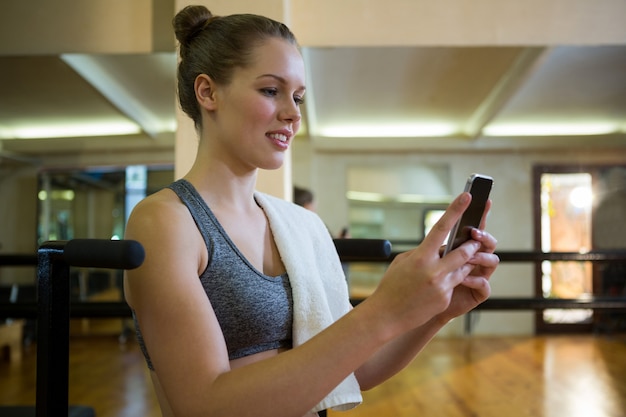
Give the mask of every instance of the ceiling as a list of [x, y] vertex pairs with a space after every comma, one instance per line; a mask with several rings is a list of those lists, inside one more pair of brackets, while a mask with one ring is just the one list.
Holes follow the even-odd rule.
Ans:
[[[307, 89], [304, 130], [301, 136], [320, 148], [355, 150], [369, 147], [373, 149], [468, 148], [490, 149], [534, 147], [589, 146], [626, 147], [626, 45], [604, 46], [498, 47], [388, 47], [304, 48], [303, 53], [307, 67]], [[88, 55], [0, 56], [0, 164], [31, 163], [50, 154], [108, 150], [149, 151], [156, 149], [173, 149], [176, 124], [175, 77], [176, 56], [173, 51], [141, 55]]]

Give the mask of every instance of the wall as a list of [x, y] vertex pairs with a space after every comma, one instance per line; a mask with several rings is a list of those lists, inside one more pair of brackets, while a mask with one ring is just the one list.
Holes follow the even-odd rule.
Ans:
[[[36, 168], [28, 165], [14, 168], [10, 171], [4, 171], [0, 179], [0, 254], [14, 254], [35, 253], [37, 248], [36, 239], [37, 209], [37, 187]], [[35, 269], [30, 267], [23, 266], [19, 267], [0, 267], [0, 285], [4, 283], [33, 283], [35, 278]]]
[[[455, 152], [437, 153], [430, 152], [388, 153], [376, 153], [364, 154], [341, 152], [316, 152], [311, 144], [297, 143], [293, 149], [294, 163], [294, 183], [310, 187], [316, 195], [318, 212], [331, 230], [338, 230], [348, 222], [348, 206], [346, 198], [346, 173], [349, 166], [369, 164], [387, 165], [391, 168], [407, 164], [449, 164], [452, 183], [460, 192], [469, 173], [478, 171], [492, 175], [496, 179], [492, 193], [493, 208], [488, 221], [488, 229], [498, 240], [498, 249], [504, 251], [533, 250], [532, 168], [538, 164], [586, 164], [623, 163], [623, 154], [608, 150], [590, 151], [530, 152], [502, 152], [480, 153]], [[532, 334], [534, 330], [534, 312], [501, 312], [483, 312], [473, 318], [480, 317], [474, 324], [475, 334]], [[503, 264], [499, 267], [492, 280], [493, 296], [534, 296], [534, 268], [528, 264]], [[459, 319], [448, 325], [441, 335], [460, 335], [463, 331], [463, 321]]]

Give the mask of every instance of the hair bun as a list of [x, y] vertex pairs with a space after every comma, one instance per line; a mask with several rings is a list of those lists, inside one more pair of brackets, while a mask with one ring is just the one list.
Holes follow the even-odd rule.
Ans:
[[176, 38], [181, 45], [184, 46], [188, 45], [206, 25], [209, 21], [215, 17], [205, 6], [199, 5], [190, 5], [181, 10], [173, 19], [173, 25]]

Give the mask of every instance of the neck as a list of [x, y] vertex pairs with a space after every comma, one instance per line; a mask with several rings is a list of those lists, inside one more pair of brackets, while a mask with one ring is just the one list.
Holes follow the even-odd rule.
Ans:
[[184, 177], [187, 180], [192, 183], [208, 204], [213, 208], [221, 207], [237, 211], [257, 208], [254, 200], [254, 194], [257, 176], [257, 168], [244, 174], [233, 172], [227, 164], [211, 163], [205, 164], [197, 160], [193, 167]]

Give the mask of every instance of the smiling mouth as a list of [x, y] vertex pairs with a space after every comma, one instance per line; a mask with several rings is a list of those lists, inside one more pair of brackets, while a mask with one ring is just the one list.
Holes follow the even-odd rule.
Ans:
[[286, 143], [288, 140], [289, 139], [287, 135], [282, 134], [278, 133], [272, 133], [268, 135], [270, 138], [275, 139], [281, 142]]

